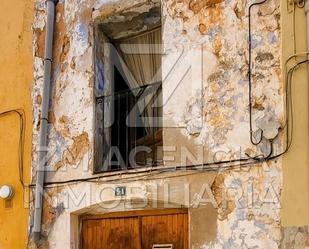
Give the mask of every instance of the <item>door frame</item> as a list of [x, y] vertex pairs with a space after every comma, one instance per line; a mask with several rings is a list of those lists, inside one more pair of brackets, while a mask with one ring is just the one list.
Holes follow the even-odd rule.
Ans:
[[177, 214], [188, 214], [188, 209], [186, 208], [173, 208], [169, 209], [161, 209], [143, 210], [123, 211], [117, 212], [113, 212], [101, 214], [90, 215], [88, 214], [80, 216], [80, 220], [83, 221], [83, 220], [111, 218], [122, 218], [129, 217], [150, 216], [162, 215]]

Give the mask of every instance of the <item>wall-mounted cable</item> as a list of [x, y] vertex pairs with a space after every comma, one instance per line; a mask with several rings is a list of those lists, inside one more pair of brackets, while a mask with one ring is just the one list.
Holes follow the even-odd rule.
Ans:
[[18, 160], [19, 180], [22, 186], [25, 187], [23, 172], [24, 172], [24, 153], [25, 133], [25, 124], [26, 126], [25, 117], [25, 113], [23, 109], [10, 109], [12, 110], [5, 111], [0, 113], [0, 117], [2, 117], [13, 114], [17, 114], [18, 115], [20, 124], [19, 125], [19, 132], [18, 159]]
[[263, 135], [264, 131], [260, 129], [259, 130], [260, 134], [258, 139], [255, 142], [255, 138], [253, 136], [254, 131], [253, 133], [252, 108], [252, 60], [252, 43], [251, 24], [251, 12], [253, 7], [255, 6], [264, 4], [267, 0], [262, 0], [264, 1], [254, 3], [249, 6], [248, 21], [248, 31], [249, 35], [248, 38], [249, 47], [248, 51], [249, 55], [248, 64], [248, 71], [249, 91], [249, 121], [250, 131], [249, 129], [250, 135], [250, 140], [253, 145], [258, 145], [262, 142], [263, 138]]

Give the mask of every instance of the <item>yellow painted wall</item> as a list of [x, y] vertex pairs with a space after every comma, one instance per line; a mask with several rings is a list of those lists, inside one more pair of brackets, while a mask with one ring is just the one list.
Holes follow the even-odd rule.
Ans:
[[[33, 0], [1, 0], [0, 9], [0, 112], [16, 108], [23, 108], [26, 113], [26, 135], [24, 159], [25, 167], [24, 172], [27, 184], [29, 182], [32, 120], [31, 101], [32, 71], [32, 36], [31, 27], [33, 12]], [[0, 186], [4, 184], [9, 184], [13, 186], [15, 194], [12, 200], [13, 205], [12, 208], [5, 208], [3, 200], [0, 200], [0, 249], [17, 249], [26, 247], [27, 239], [28, 211], [30, 210], [24, 208], [23, 201], [23, 189], [19, 183], [18, 168], [18, 150], [19, 128], [19, 120], [17, 115], [10, 115], [0, 118]]]
[[[309, 91], [308, 75], [306, 66], [302, 66], [295, 74], [293, 83], [294, 117], [294, 129], [293, 142], [290, 152], [284, 157], [283, 164], [283, 185], [282, 208], [282, 225], [286, 227], [293, 226], [300, 226], [309, 225], [309, 163], [308, 159], [309, 155], [309, 103], [308, 99]], [[287, 0], [282, 0], [282, 14], [281, 18], [282, 22], [282, 37], [283, 63], [289, 55], [293, 54], [293, 35], [292, 14], [288, 14], [286, 8]], [[304, 8], [300, 9], [296, 8], [296, 43], [297, 52], [301, 52], [306, 51], [306, 21]]]

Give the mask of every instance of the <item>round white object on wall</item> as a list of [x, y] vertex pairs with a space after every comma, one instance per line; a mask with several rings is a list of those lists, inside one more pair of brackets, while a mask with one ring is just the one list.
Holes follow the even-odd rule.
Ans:
[[13, 188], [11, 186], [7, 185], [3, 185], [0, 189], [0, 198], [5, 199], [3, 200], [8, 200], [12, 198], [13, 194]]

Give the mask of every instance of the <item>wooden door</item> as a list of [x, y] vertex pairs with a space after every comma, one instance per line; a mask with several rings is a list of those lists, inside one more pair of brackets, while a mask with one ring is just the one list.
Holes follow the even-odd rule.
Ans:
[[172, 244], [174, 249], [188, 249], [188, 219], [187, 210], [179, 209], [171, 209], [173, 210], [137, 211], [122, 213], [107, 214], [102, 216], [86, 217], [82, 218], [82, 249], [152, 249], [154, 244]]
[[139, 224], [139, 219], [132, 217], [128, 217], [124, 218], [117, 218], [94, 220], [84, 220], [83, 222], [82, 233], [83, 249], [141, 249], [140, 239]]
[[168, 215], [164, 215], [148, 216], [142, 217], [142, 249], [152, 249], [153, 244], [173, 244], [173, 249], [187, 249], [188, 243], [187, 239], [188, 237], [187, 218], [187, 214], [172, 214]]

